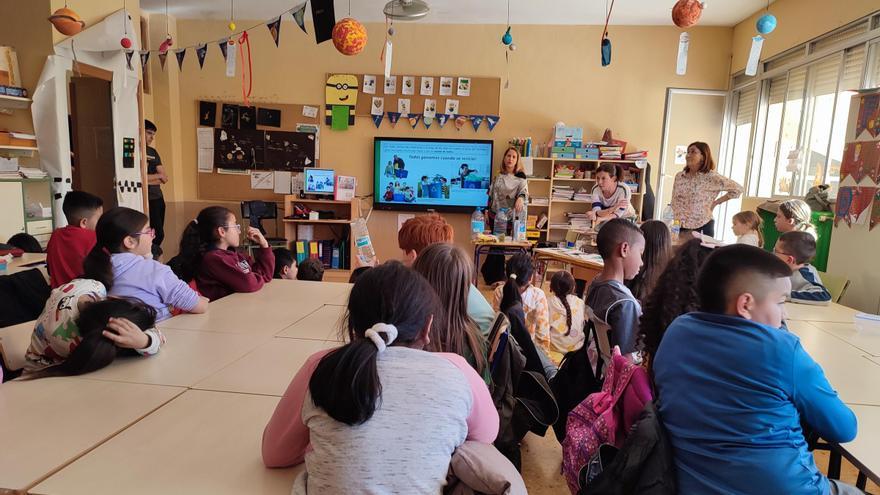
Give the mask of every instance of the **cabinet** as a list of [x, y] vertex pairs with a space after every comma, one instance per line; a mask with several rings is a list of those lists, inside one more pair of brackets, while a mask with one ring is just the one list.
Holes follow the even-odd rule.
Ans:
[[[45, 249], [54, 227], [52, 211], [53, 206], [50, 178], [41, 179], [0, 179], [0, 242], [4, 242], [14, 235], [25, 232], [35, 237]], [[28, 215], [27, 206], [33, 204], [40, 204], [49, 209], [47, 217], [41, 212], [34, 216]]]
[[[353, 265], [354, 243], [351, 233], [351, 222], [359, 217], [360, 213], [357, 200], [347, 201], [304, 199], [296, 195], [285, 195], [284, 214], [285, 237], [294, 256], [313, 256], [311, 249], [319, 249], [317, 256], [321, 257], [325, 268], [324, 281], [337, 282], [348, 282]], [[297, 207], [323, 212], [324, 218], [311, 220], [297, 215]], [[338, 251], [339, 258], [334, 269], [332, 251]], [[331, 249], [329, 253], [324, 249]]]

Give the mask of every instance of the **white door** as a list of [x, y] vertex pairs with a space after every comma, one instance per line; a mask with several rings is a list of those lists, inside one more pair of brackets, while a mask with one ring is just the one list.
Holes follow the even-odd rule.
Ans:
[[5, 243], [9, 238], [15, 234], [25, 232], [23, 197], [22, 188], [20, 182], [0, 182], [0, 219], [0, 243]]

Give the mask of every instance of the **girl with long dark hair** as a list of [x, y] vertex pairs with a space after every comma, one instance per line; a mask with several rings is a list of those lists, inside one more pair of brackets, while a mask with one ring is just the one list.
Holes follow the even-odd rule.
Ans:
[[630, 281], [626, 283], [633, 295], [640, 303], [644, 304], [656, 285], [658, 279], [672, 255], [672, 246], [671, 235], [668, 227], [664, 222], [657, 220], [651, 220], [642, 224], [641, 229], [645, 239], [645, 248], [643, 254], [643, 264], [639, 273]]
[[567, 353], [581, 348], [585, 340], [584, 328], [585, 314], [585, 301], [575, 295], [575, 280], [571, 273], [566, 270], [562, 270], [553, 274], [550, 281], [550, 290], [553, 295], [549, 298], [550, 318], [550, 351], [547, 356], [558, 366]]

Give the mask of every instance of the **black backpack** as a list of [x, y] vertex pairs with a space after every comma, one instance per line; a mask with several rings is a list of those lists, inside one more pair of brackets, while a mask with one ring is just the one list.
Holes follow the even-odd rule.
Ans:
[[561, 444], [565, 437], [568, 413], [590, 395], [602, 389], [603, 359], [598, 360], [598, 369], [595, 374], [589, 361], [588, 350], [591, 335], [598, 349], [595, 327], [589, 319], [585, 323], [585, 333], [587, 337], [582, 347], [565, 355], [556, 374], [550, 381], [550, 386], [556, 400], [559, 410], [559, 415], [553, 427], [557, 439]]

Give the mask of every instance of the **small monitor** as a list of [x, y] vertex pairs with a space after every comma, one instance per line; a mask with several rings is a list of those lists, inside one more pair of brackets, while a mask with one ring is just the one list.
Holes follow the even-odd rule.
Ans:
[[333, 196], [335, 188], [335, 174], [334, 170], [307, 168], [304, 173], [304, 194], [329, 195]]

